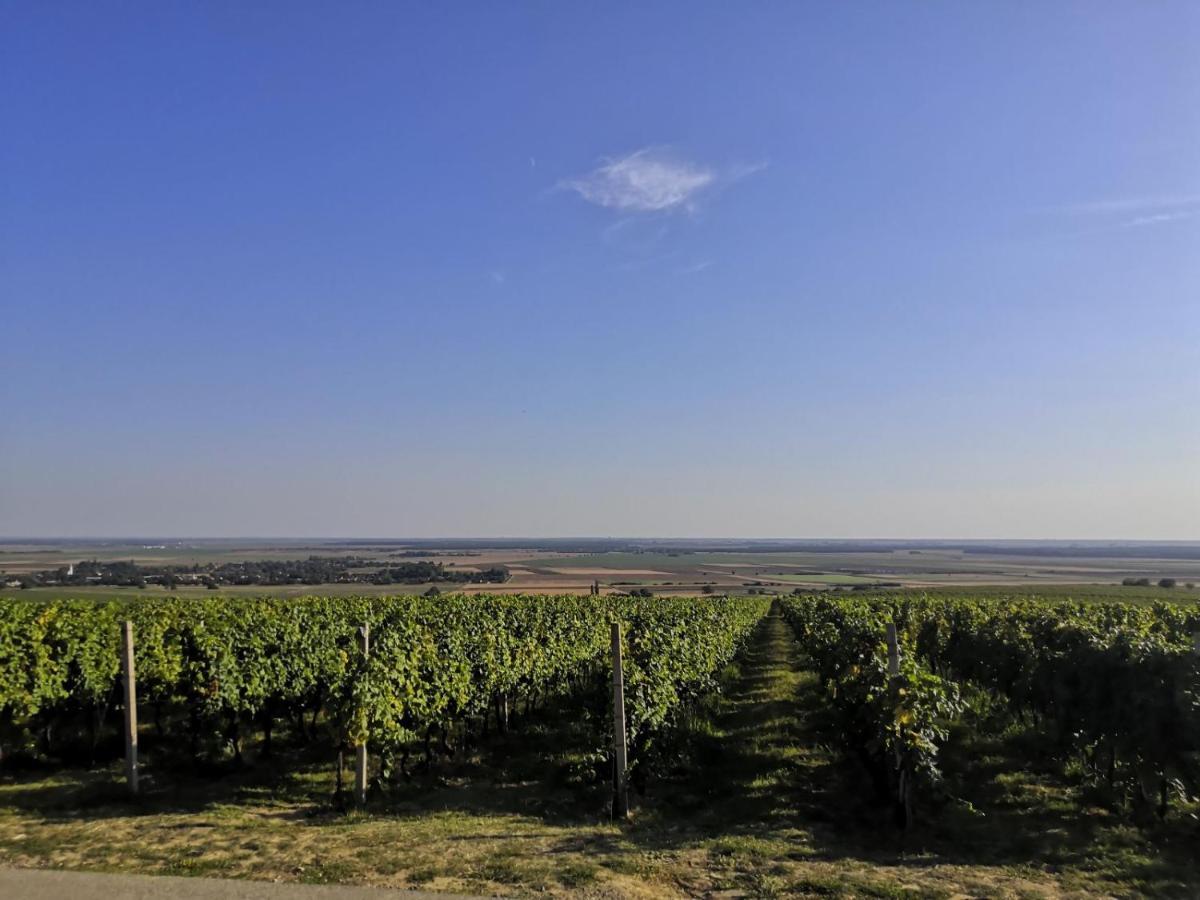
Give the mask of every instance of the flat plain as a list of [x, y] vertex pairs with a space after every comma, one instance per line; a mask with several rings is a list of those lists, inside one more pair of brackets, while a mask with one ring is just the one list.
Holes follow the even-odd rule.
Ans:
[[[604, 592], [647, 588], [655, 593], [743, 592], [752, 589], [778, 593], [797, 589], [867, 586], [933, 589], [944, 586], [998, 588], [1056, 592], [1073, 585], [1082, 593], [1103, 592], [1132, 599], [1200, 600], [1200, 544], [1174, 544], [1155, 557], [1155, 548], [1135, 544], [1113, 545], [1026, 542], [946, 546], [936, 542], [869, 545], [831, 542], [816, 549], [795, 541], [801, 549], [775, 549], [772, 543], [745, 542], [739, 549], [720, 549], [720, 542], [539, 541], [431, 541], [260, 540], [256, 541], [151, 540], [0, 543], [0, 596], [77, 596], [118, 597], [167, 593], [162, 587], [151, 585], [139, 590], [97, 586], [61, 588], [50, 586], [21, 590], [1, 585], [22, 575], [92, 559], [133, 561], [143, 565], [202, 565], [254, 560], [287, 560], [354, 555], [371, 564], [404, 561], [434, 561], [463, 572], [503, 565], [511, 575], [504, 584], [454, 586], [456, 591], [498, 593], [587, 593], [596, 581]], [[336, 584], [223, 585], [222, 596], [276, 596], [420, 593], [434, 584]], [[1153, 585], [1165, 577], [1175, 580], [1174, 589], [1122, 587], [1124, 579], [1148, 579]], [[211, 594], [202, 587], [180, 586], [169, 592], [183, 597]]]

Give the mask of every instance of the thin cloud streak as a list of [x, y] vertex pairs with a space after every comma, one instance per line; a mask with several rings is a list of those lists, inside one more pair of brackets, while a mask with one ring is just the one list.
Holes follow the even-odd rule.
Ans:
[[1160, 224], [1191, 218], [1198, 214], [1196, 209], [1176, 212], [1166, 212], [1136, 217], [1124, 223], [1124, 227], [1141, 227]]
[[1179, 193], [1172, 195], [1114, 198], [1044, 207], [1036, 212], [1067, 218], [1078, 224], [1070, 230], [1050, 237], [1072, 238], [1161, 225], [1196, 218], [1200, 213], [1200, 194]]
[[649, 147], [616, 159], [610, 159], [586, 175], [560, 182], [560, 187], [573, 190], [586, 200], [600, 206], [625, 212], [659, 212], [690, 208], [695, 196], [714, 183], [716, 176], [713, 170], [674, 158], [659, 148]]
[[1140, 213], [1148, 215], [1164, 213], [1174, 210], [1200, 207], [1200, 194], [1178, 194], [1151, 197], [1131, 198], [1117, 198], [1060, 205], [1044, 208], [1043, 211], [1058, 214], [1079, 215], [1136, 214]]

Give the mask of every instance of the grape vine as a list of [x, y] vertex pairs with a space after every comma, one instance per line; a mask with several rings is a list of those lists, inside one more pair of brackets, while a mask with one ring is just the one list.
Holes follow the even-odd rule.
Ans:
[[[623, 622], [627, 640], [626, 681], [632, 767], [646, 766], [683, 708], [713, 687], [713, 673], [732, 657], [769, 604], [760, 598], [673, 598], [490, 596], [234, 599], [36, 602], [0, 599], [0, 746], [7, 750], [54, 756], [85, 730], [92, 755], [119, 696], [119, 622], [133, 621], [139, 697], [157, 734], [202, 759], [230, 753], [240, 761], [245, 735], [261, 734], [263, 751], [270, 754], [272, 734], [282, 721], [301, 737], [329, 740], [342, 751], [361, 741], [404, 771], [410, 751], [423, 743], [426, 758], [451, 750], [448, 735], [471, 725], [506, 729], [509, 709], [522, 697], [527, 709], [540, 700], [605, 682], [610, 620]], [[371, 652], [365, 659], [356, 641], [360, 625], [370, 626]]]

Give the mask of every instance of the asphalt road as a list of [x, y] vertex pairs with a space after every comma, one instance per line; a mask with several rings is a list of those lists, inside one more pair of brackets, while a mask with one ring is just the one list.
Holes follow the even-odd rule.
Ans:
[[175, 900], [480, 900], [460, 895], [351, 886], [289, 884], [211, 878], [138, 875], [0, 868], [0, 897], [13, 900], [155, 900], [160, 897]]

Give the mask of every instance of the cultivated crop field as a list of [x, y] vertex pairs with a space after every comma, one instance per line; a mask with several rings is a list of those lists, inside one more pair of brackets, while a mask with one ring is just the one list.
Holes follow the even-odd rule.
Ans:
[[[946, 589], [940, 591], [699, 598], [480, 595], [42, 601], [23, 597], [0, 604], [0, 863], [404, 886], [485, 893], [602, 896], [1045, 896], [1093, 894], [1195, 896], [1200, 886], [1194, 851], [1200, 838], [1200, 671], [1194, 645], [1200, 610], [1194, 602], [1131, 601]], [[625, 723], [633, 813], [628, 821], [613, 817], [612, 622], [622, 632]], [[122, 622], [131, 622], [139, 720], [139, 794], [131, 797], [123, 770]], [[353, 764], [358, 746], [367, 758], [366, 803], [355, 802]]]

